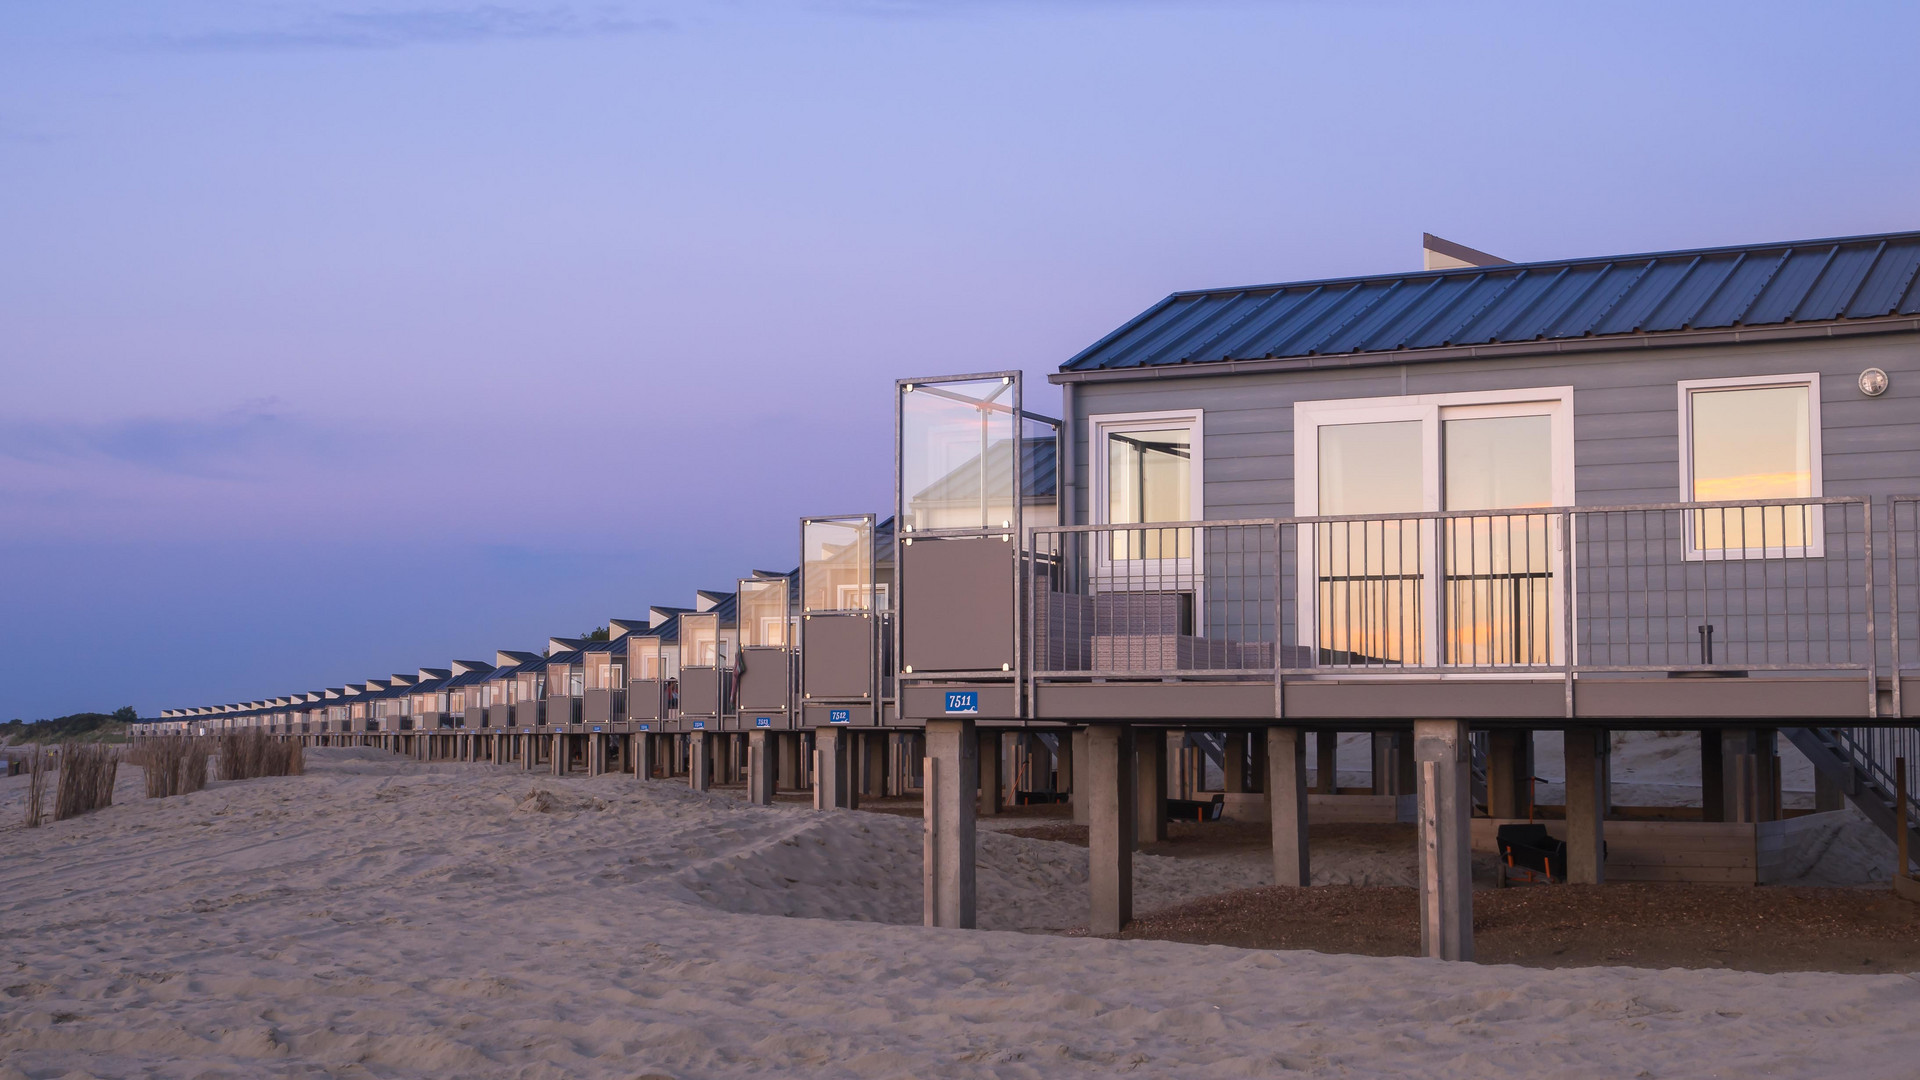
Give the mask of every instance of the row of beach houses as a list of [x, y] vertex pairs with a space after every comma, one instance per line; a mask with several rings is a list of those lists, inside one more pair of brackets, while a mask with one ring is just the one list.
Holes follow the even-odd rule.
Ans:
[[[555, 769], [744, 784], [756, 803], [803, 788], [825, 809], [879, 796], [919, 798], [927, 821], [926, 922], [972, 926], [974, 819], [1010, 801], [1067, 799], [1090, 833], [1093, 932], [1114, 933], [1131, 918], [1131, 853], [1164, 834], [1169, 804], [1218, 802], [1271, 823], [1276, 884], [1310, 882], [1308, 822], [1357, 797], [1419, 827], [1422, 939], [1430, 956], [1471, 958], [1471, 854], [1492, 824], [1531, 816], [1534, 732], [1564, 731], [1566, 799], [1553, 813], [1569, 880], [1765, 880], [1769, 849], [1792, 824], [1778, 794], [1778, 744], [1789, 740], [1817, 766], [1823, 807], [1849, 800], [1894, 837], [1920, 822], [1901, 797], [1920, 759], [1920, 232], [1518, 264], [1428, 236], [1421, 271], [1174, 293], [1061, 365], [1061, 417], [1027, 409], [1019, 373], [991, 371], [899, 380], [895, 392], [896, 502], [890, 513], [803, 519], [798, 553], [681, 606], [610, 620], [606, 640], [550, 639], [543, 648], [241, 703], [168, 710], [142, 736], [259, 728], [276, 737]], [[1702, 781], [1697, 821], [1640, 822], [1611, 803], [1609, 735], [1623, 728], [1698, 731]], [[1338, 788], [1335, 734], [1367, 732], [1373, 788], [1360, 796]]]

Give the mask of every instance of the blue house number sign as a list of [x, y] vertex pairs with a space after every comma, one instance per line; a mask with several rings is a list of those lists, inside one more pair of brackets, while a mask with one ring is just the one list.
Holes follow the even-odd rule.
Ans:
[[761, 716], [755, 718], [754, 723], [756, 728], [770, 728], [770, 717]]
[[706, 726], [706, 722], [702, 720], [696, 720], [691, 723], [694, 730], [704, 730]]
[[945, 694], [945, 713], [951, 715], [978, 715], [978, 691], [950, 691]]
[[850, 723], [851, 715], [849, 709], [831, 709], [829, 712], [829, 723], [837, 725], [846, 724]]

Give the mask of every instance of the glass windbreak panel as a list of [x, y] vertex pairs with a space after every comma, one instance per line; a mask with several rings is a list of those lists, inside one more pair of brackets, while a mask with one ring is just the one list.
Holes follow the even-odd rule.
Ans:
[[610, 656], [594, 659], [586, 668], [586, 688], [599, 690], [616, 689], [623, 687], [622, 666]]
[[[1193, 435], [1192, 426], [1169, 427], [1104, 428], [1107, 479], [1106, 520], [1112, 525], [1186, 521], [1191, 519]], [[1192, 558], [1190, 530], [1148, 530], [1117, 530], [1112, 534], [1112, 559]]]
[[1500, 666], [1550, 663], [1553, 632], [1551, 589], [1554, 576], [1550, 518], [1541, 514], [1492, 512], [1548, 507], [1553, 504], [1551, 418], [1546, 414], [1448, 419], [1442, 423], [1444, 506], [1446, 510], [1491, 511], [1486, 517], [1448, 518], [1440, 525], [1446, 571], [1443, 616], [1444, 661], [1451, 665]]
[[1022, 471], [1022, 519], [1024, 527], [1028, 529], [1058, 524], [1058, 424], [1028, 415], [1022, 417], [1021, 427]]
[[719, 628], [717, 615], [682, 615], [680, 621], [680, 648], [684, 667], [705, 667], [716, 666], [719, 661]]
[[900, 487], [907, 531], [998, 528], [1011, 526], [1019, 465], [1014, 407], [1014, 388], [1010, 378], [914, 385], [903, 389], [901, 400]]
[[788, 583], [785, 579], [769, 580], [740, 580], [738, 595], [738, 620], [742, 646], [785, 648], [787, 644], [788, 605]]
[[[1691, 502], [1804, 498], [1813, 496], [1809, 386], [1797, 385], [1690, 392], [1692, 485]], [[1812, 533], [1812, 507], [1748, 507], [1697, 511], [1693, 514], [1693, 543], [1696, 551], [1805, 548]]]
[[663, 662], [664, 652], [662, 644], [657, 638], [648, 638], [641, 641], [628, 640], [628, 670], [630, 678], [641, 680], [658, 680], [669, 676], [663, 673]]
[[583, 694], [585, 673], [579, 667], [569, 670], [568, 681], [568, 688], [569, 696], [579, 697]]
[[871, 607], [874, 576], [872, 525], [864, 520], [813, 520], [803, 525], [802, 597], [804, 611], [865, 611]]
[[[1318, 642], [1323, 663], [1369, 665], [1419, 663], [1424, 655], [1424, 623], [1422, 603], [1423, 555], [1418, 521], [1388, 519], [1321, 523], [1315, 526]], [[1424, 425], [1418, 420], [1319, 426], [1319, 513], [1324, 516], [1387, 515], [1423, 510]]]

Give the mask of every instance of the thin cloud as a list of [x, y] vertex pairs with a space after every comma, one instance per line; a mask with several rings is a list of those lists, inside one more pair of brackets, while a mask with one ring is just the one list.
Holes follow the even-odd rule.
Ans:
[[160, 48], [184, 52], [264, 52], [397, 49], [415, 46], [596, 37], [665, 32], [677, 29], [673, 21], [656, 17], [637, 18], [603, 9], [589, 12], [562, 6], [528, 10], [490, 4], [466, 7], [420, 8], [379, 11], [336, 12], [288, 27], [212, 31], [158, 38], [151, 43]]
[[279, 410], [275, 402], [253, 402], [225, 413], [200, 417], [131, 417], [99, 422], [23, 420], [0, 423], [0, 457], [37, 465], [69, 467], [106, 463], [170, 474], [215, 479], [242, 479], [260, 475], [267, 461], [291, 458], [334, 458], [347, 440], [340, 434]]
[[0, 115], [0, 143], [32, 145], [44, 145], [52, 143], [54, 139], [52, 135], [5, 115]]

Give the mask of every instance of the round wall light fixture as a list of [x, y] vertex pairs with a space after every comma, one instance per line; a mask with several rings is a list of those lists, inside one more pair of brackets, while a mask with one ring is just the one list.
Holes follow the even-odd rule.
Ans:
[[1863, 394], [1870, 397], [1876, 397], [1885, 393], [1889, 385], [1889, 377], [1885, 371], [1877, 367], [1870, 367], [1862, 372], [1858, 379], [1858, 387]]

